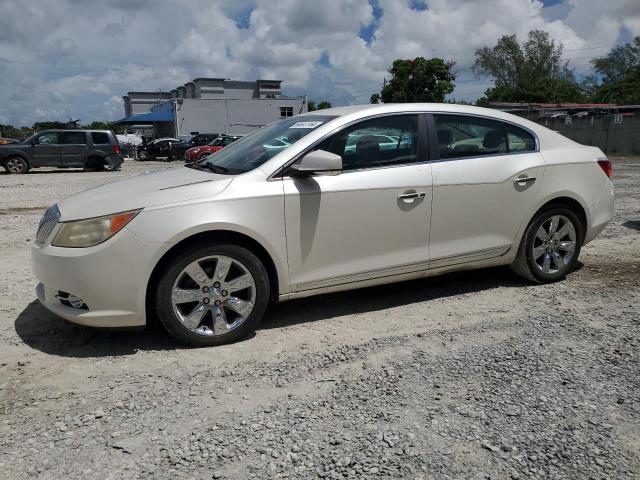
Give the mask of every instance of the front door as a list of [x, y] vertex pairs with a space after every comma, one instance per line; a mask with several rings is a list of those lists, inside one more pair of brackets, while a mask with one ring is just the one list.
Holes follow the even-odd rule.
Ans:
[[431, 165], [423, 161], [426, 154], [426, 142], [417, 140], [427, 136], [417, 134], [424, 127], [422, 117], [414, 115], [397, 115], [371, 119], [346, 128], [321, 143], [317, 148], [341, 155], [343, 159], [343, 171], [340, 175], [284, 179], [286, 233], [290, 281], [294, 292], [425, 270], [429, 261], [428, 240], [428, 229], [431, 206]]
[[525, 130], [510, 124], [472, 116], [443, 114], [434, 116], [434, 124], [437, 134], [440, 160], [433, 163], [433, 204], [430, 234], [431, 268], [502, 256], [511, 248], [519, 229], [536, 198], [536, 193], [542, 181], [544, 166], [542, 156], [537, 150], [534, 136]]
[[62, 167], [81, 167], [85, 166], [87, 150], [87, 133], [83, 131], [72, 132], [74, 131], [66, 131], [61, 133], [61, 143], [60, 154], [61, 158], [60, 162]]
[[34, 142], [32, 160], [32, 166], [37, 167], [43, 166], [46, 167], [56, 167], [60, 166], [60, 151], [59, 132], [45, 132], [36, 138]]

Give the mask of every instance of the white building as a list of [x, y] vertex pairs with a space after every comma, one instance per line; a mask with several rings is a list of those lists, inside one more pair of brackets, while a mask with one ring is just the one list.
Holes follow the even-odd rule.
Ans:
[[216, 78], [198, 78], [168, 92], [148, 92], [132, 91], [123, 97], [125, 117], [115, 122], [129, 125], [132, 130], [140, 131], [157, 136], [184, 136], [193, 132], [208, 133], [244, 134], [284, 117], [299, 114], [307, 111], [306, 97], [289, 97], [282, 95], [280, 80], [239, 81]]

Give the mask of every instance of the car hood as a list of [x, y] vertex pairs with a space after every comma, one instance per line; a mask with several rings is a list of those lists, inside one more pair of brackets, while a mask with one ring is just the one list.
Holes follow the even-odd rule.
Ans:
[[62, 221], [68, 221], [94, 217], [141, 208], [161, 205], [215, 196], [224, 190], [234, 178], [228, 175], [220, 175], [184, 167], [166, 170], [152, 173], [148, 172], [99, 186], [68, 197], [58, 203]]

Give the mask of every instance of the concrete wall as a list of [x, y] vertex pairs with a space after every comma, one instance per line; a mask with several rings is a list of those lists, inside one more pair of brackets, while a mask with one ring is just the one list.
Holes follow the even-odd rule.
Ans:
[[622, 123], [616, 123], [614, 114], [606, 116], [571, 118], [571, 124], [565, 124], [565, 118], [531, 119], [579, 143], [598, 147], [608, 154], [633, 154], [640, 155], [640, 116], [622, 116]]
[[294, 115], [306, 112], [306, 105], [303, 98], [253, 99], [182, 99], [182, 104], [178, 104], [176, 113], [177, 129], [176, 135], [186, 135], [192, 131], [207, 133], [245, 134], [280, 119], [280, 107], [292, 106]]

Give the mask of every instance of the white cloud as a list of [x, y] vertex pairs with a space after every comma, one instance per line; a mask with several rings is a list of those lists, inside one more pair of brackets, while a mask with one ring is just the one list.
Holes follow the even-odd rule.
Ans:
[[[475, 48], [494, 44], [500, 35], [515, 33], [522, 39], [530, 29], [541, 28], [565, 45], [566, 57], [579, 72], [588, 70], [589, 57], [607, 53], [609, 46], [640, 32], [640, 1], [567, 0], [546, 9], [540, 0], [427, 0], [428, 10], [413, 11], [408, 0], [377, 0], [383, 16], [374, 20], [374, 7], [366, 0], [105, 0], [99, 3], [80, 0], [0, 0], [0, 120], [18, 124], [29, 124], [48, 115], [63, 120], [73, 115], [87, 121], [117, 118], [123, 114], [120, 97], [130, 90], [170, 89], [195, 77], [210, 76], [241, 79], [280, 78], [288, 91], [339, 104], [368, 101], [369, 95], [379, 89], [393, 59], [438, 56], [456, 61], [460, 76], [454, 98], [476, 99], [489, 84], [474, 80], [469, 70]], [[360, 30], [375, 24], [374, 37], [366, 41], [359, 37]], [[28, 29], [24, 25], [24, 18], [30, 19]]]

